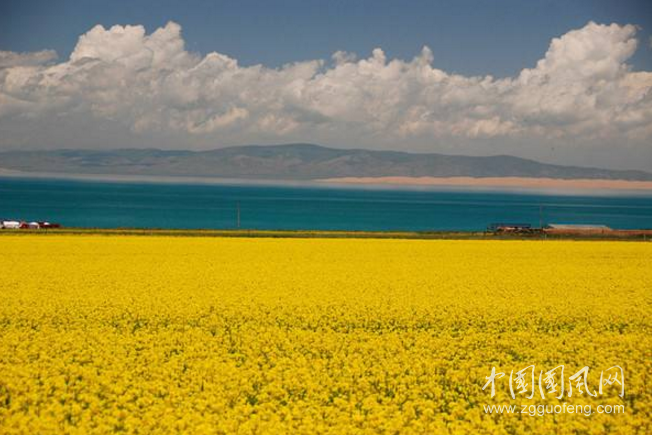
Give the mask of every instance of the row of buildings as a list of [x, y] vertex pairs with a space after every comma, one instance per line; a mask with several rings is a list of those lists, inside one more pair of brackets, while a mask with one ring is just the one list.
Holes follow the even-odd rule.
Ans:
[[42, 229], [61, 228], [60, 224], [56, 223], [52, 223], [45, 221], [25, 221], [6, 219], [0, 219], [0, 229]]

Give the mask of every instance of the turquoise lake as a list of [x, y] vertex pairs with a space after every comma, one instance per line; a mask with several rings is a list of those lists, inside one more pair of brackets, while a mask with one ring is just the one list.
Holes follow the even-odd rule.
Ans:
[[0, 177], [0, 218], [26, 220], [45, 220], [61, 223], [64, 227], [222, 229], [237, 228], [239, 207], [241, 228], [253, 229], [376, 230], [483, 230], [492, 222], [522, 222], [538, 226], [540, 219], [545, 223], [568, 223], [603, 224], [615, 228], [652, 228], [652, 196], [631, 194], [572, 195], [548, 193], [419, 189], [415, 190], [348, 188], [309, 186], [204, 184], [89, 181]]

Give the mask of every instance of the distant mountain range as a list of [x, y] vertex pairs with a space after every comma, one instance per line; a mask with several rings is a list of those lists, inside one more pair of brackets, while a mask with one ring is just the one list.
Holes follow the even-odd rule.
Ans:
[[23, 151], [0, 152], [0, 168], [31, 173], [41, 173], [125, 175], [184, 176], [269, 180], [311, 180], [350, 177], [388, 177], [392, 176], [409, 177], [515, 177], [573, 179], [591, 179], [652, 181], [652, 173], [632, 170], [613, 170], [585, 167], [553, 165], [506, 155], [482, 157], [436, 154], [422, 154], [388, 151], [376, 151], [357, 149], [336, 149], [310, 144], [288, 144], [264, 146], [253, 145], [232, 147], [206, 151], [170, 151], [155, 149], [122, 149], [98, 151], [85, 150]]

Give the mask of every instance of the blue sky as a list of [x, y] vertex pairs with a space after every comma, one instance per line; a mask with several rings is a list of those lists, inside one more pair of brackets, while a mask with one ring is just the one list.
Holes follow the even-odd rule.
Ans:
[[508, 154], [547, 162], [652, 171], [652, 1], [522, 0], [392, 1], [150, 1], [82, 1], [0, 0], [0, 150], [15, 149], [152, 147], [170, 149], [211, 149], [235, 145], [304, 142], [340, 147], [472, 155]]
[[[378, 1], [356, 0], [311, 1], [307, 0], [261, 1], [99, 0], [72, 1], [32, 0], [3, 0], [0, 4], [0, 49], [15, 51], [55, 50], [64, 58], [71, 52], [79, 36], [96, 24], [142, 24], [150, 31], [172, 20], [181, 25], [188, 50], [206, 53], [215, 50], [238, 59], [242, 65], [263, 64], [274, 68], [288, 62], [328, 58], [338, 49], [364, 55], [381, 46], [389, 58], [411, 59], [426, 45], [432, 49], [436, 66], [447, 71], [470, 75], [492, 74], [499, 77], [513, 75], [523, 68], [532, 66], [545, 52], [551, 39], [573, 29], [583, 27], [588, 21], [640, 25], [639, 39], [649, 41], [652, 30], [652, 1], [577, 0], [555, 1], [533, 0]], [[652, 71], [652, 51], [647, 43], [640, 46], [630, 62], [636, 69]]]

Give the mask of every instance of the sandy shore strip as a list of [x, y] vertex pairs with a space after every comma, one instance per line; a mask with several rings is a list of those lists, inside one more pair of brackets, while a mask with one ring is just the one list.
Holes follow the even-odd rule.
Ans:
[[495, 187], [536, 188], [550, 188], [589, 189], [640, 190], [652, 190], [652, 181], [611, 180], [607, 179], [564, 179], [542, 178], [510, 177], [485, 177], [481, 178], [469, 177], [420, 177], [388, 176], [386, 177], [346, 177], [322, 179], [317, 181], [328, 183], [358, 185], [402, 185], [425, 186], [462, 186]]

